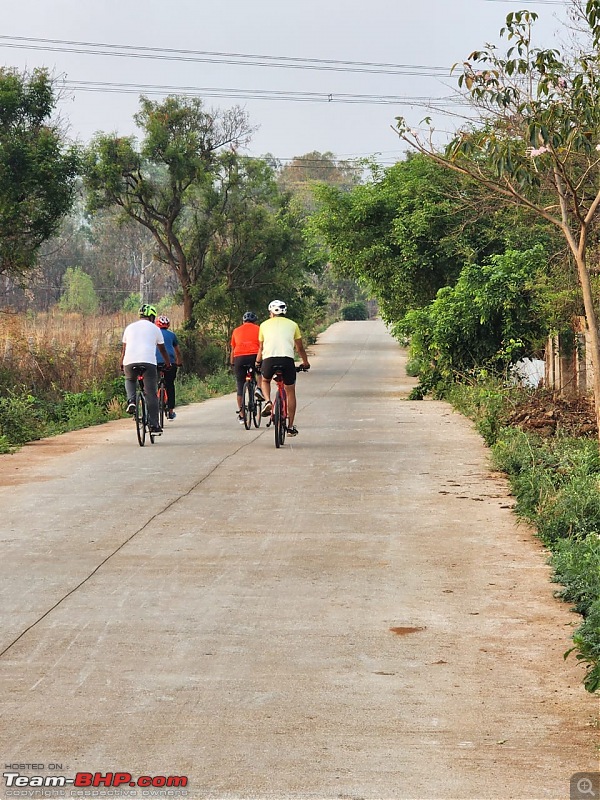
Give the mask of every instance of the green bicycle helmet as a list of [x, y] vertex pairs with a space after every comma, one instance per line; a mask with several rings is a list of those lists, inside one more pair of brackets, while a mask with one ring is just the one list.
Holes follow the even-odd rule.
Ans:
[[157, 314], [157, 311], [155, 307], [149, 304], [143, 304], [139, 309], [139, 316], [148, 318], [153, 317], [155, 318]]

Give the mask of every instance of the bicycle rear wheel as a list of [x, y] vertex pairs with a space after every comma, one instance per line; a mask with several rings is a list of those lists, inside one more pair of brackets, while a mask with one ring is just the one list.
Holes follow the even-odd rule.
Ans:
[[166, 389], [164, 386], [160, 386], [158, 392], [158, 402], [159, 424], [161, 428], [165, 428], [164, 427], [165, 416], [167, 412], [167, 396]]
[[286, 420], [283, 411], [283, 406], [281, 398], [279, 394], [277, 394], [274, 405], [273, 416], [273, 422], [275, 434], [275, 444], [276, 448], [280, 448], [285, 442]]
[[251, 381], [246, 380], [243, 386], [242, 403], [242, 412], [245, 430], [250, 430], [252, 423], [252, 418], [254, 402], [254, 397], [253, 397]]
[[146, 405], [143, 393], [144, 392], [138, 391], [136, 398], [135, 418], [137, 435], [138, 441], [140, 446], [143, 447], [145, 443], [146, 433]]

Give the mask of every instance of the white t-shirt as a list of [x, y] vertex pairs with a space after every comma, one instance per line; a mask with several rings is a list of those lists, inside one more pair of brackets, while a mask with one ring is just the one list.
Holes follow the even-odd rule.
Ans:
[[145, 319], [141, 319], [128, 325], [124, 331], [122, 340], [126, 345], [125, 355], [123, 361], [123, 365], [142, 363], [157, 364], [156, 355], [156, 346], [159, 344], [164, 344], [164, 340], [161, 329], [149, 320]]

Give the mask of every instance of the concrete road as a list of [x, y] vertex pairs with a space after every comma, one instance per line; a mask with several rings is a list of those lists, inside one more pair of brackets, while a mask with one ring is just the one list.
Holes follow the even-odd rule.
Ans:
[[[498, 799], [567, 798], [572, 774], [598, 770], [598, 702], [581, 687], [582, 669], [562, 657], [578, 619], [554, 597], [544, 552], [529, 529], [516, 523], [504, 480], [488, 469], [486, 450], [471, 424], [442, 403], [405, 401], [413, 381], [405, 376], [405, 355], [378, 321], [335, 324], [311, 351], [312, 372], [299, 376], [299, 436], [277, 452], [271, 429], [247, 432], [236, 421], [232, 395], [183, 409], [156, 445], [138, 448], [130, 419], [32, 444], [16, 455], [0, 457], [1, 559], [0, 755], [8, 775], [70, 777], [83, 773], [130, 773], [121, 789], [85, 786], [37, 789], [12, 776], [0, 796], [175, 797], [184, 791], [161, 787], [161, 777], [187, 777], [188, 798]], [[131, 787], [141, 775], [156, 779], [152, 788]]]

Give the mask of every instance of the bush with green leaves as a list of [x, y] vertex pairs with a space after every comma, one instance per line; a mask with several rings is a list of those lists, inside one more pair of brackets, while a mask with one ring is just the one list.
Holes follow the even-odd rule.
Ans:
[[573, 637], [574, 647], [565, 653], [565, 658], [575, 651], [577, 660], [586, 665], [586, 673], [584, 679], [584, 686], [590, 692], [598, 692], [600, 688], [600, 599], [591, 605], [583, 624], [578, 628]]
[[344, 320], [368, 320], [368, 310], [366, 304], [362, 302], [354, 302], [342, 307], [341, 310], [341, 315]]
[[72, 268], [70, 267], [66, 270], [63, 280], [64, 291], [59, 302], [59, 307], [64, 311], [85, 314], [93, 314], [97, 312], [99, 307], [99, 300], [93, 284], [92, 278], [79, 267]]
[[439, 290], [435, 299], [428, 307], [411, 310], [392, 330], [398, 338], [409, 336], [411, 357], [419, 363], [419, 376], [425, 391], [435, 391], [437, 387], [468, 378], [482, 368], [501, 375], [511, 363], [538, 350], [546, 339], [548, 328], [544, 290], [536, 278], [546, 267], [546, 254], [541, 244], [525, 251], [508, 251], [502, 255], [493, 256], [483, 265], [468, 263], [463, 266], [456, 284]]
[[43, 421], [38, 402], [35, 397], [24, 391], [10, 390], [5, 397], [0, 397], [0, 435], [4, 444], [5, 450], [20, 446], [42, 434], [43, 428]]

